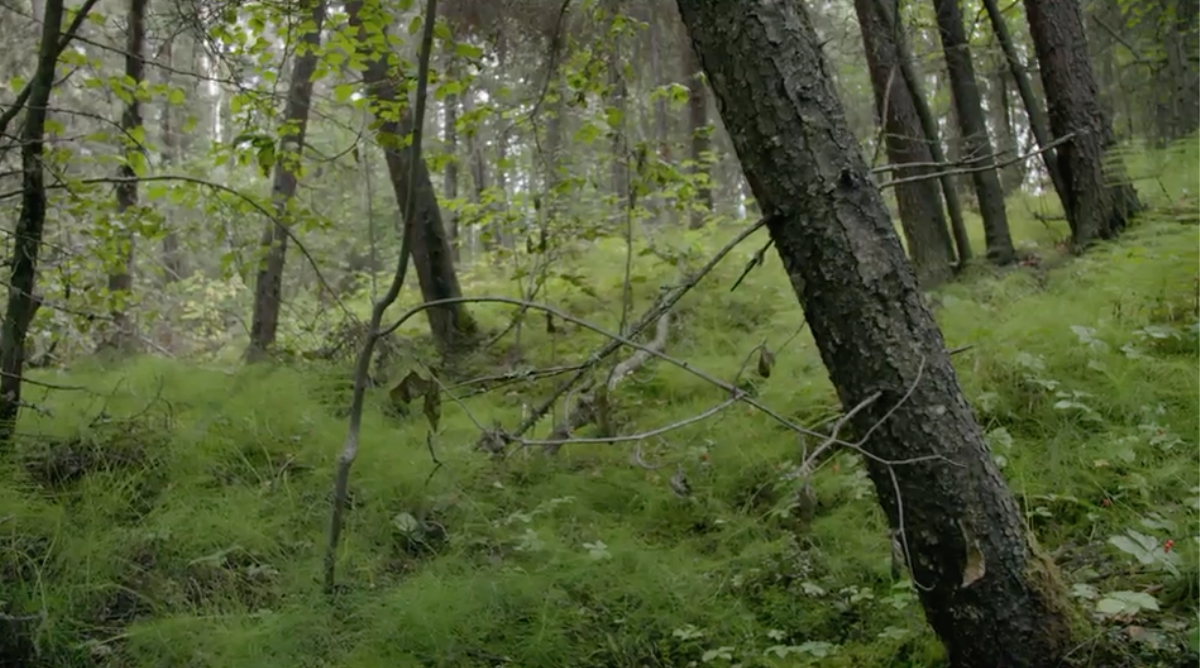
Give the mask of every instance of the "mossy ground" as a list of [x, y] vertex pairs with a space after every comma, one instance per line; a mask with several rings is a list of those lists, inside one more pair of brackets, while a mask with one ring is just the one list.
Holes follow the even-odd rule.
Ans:
[[[351, 485], [352, 501], [338, 564], [342, 589], [333, 601], [321, 593], [320, 575], [333, 466], [345, 433], [346, 371], [309, 365], [253, 367], [141, 359], [113, 367], [97, 362], [34, 377], [41, 382], [89, 387], [90, 393], [29, 386], [25, 398], [45, 410], [24, 415], [19, 442], [4, 455], [0, 506], [0, 665], [245, 668], [447, 666], [780, 666], [941, 665], [941, 652], [906, 581], [893, 582], [885, 526], [860, 463], [843, 453], [824, 466], [815, 481], [818, 506], [814, 520], [800, 528], [789, 509], [796, 482], [787, 476], [801, 456], [796, 437], [752, 409], [738, 407], [644, 443], [644, 458], [669, 464], [655, 473], [630, 464], [631, 445], [570, 445], [556, 458], [517, 455], [497, 464], [473, 449], [480, 423], [516, 423], [523, 404], [543, 397], [548, 382], [516, 384], [444, 406], [434, 449], [443, 466], [433, 474], [424, 417], [395, 417], [382, 390], [372, 390]], [[1076, 655], [1097, 665], [1175, 665], [1185, 661], [1197, 614], [1198, 504], [1197, 229], [1194, 148], [1143, 158], [1142, 194], [1155, 208], [1119, 241], [1048, 270], [978, 268], [934, 297], [949, 346], [973, 345], [954, 361], [1029, 525], [1060, 566], [1076, 604], [1090, 613], [1101, 599], [1140, 603], [1123, 592], [1152, 595], [1158, 606], [1099, 621]], [[779, 358], [770, 380], [755, 380], [761, 401], [809, 424], [836, 413], [835, 397], [775, 258], [732, 293], [729, 288], [753, 250], [748, 243], [682, 304], [668, 353], [721, 378], [733, 379], [751, 349], [765, 339]], [[722, 401], [723, 392], [677, 368], [655, 362], [625, 382], [614, 397], [625, 433], [678, 421]], [[613, 328], [620, 318], [621, 248], [604, 246], [577, 262], [593, 297], [566, 280], [553, 281], [548, 297], [582, 317]], [[602, 340], [576, 328], [552, 337], [531, 326], [525, 335], [525, 356], [537, 365], [571, 362]], [[1064, 229], [1021, 214], [1046, 203], [1012, 206], [1015, 233], [1024, 246], [1049, 258]], [[676, 272], [646, 255], [635, 260], [640, 310]], [[702, 254], [727, 239], [728, 231], [690, 235], [672, 245]], [[695, 495], [680, 500], [667, 485], [677, 462], [688, 471]], [[506, 291], [483, 270], [465, 278], [469, 294]], [[500, 325], [509, 313], [495, 306], [473, 308], [485, 325]], [[1154, 542], [1135, 555], [1118, 547], [1139, 541], [1130, 529]], [[1187, 167], [1166, 172], [1149, 163], [1165, 160]]]

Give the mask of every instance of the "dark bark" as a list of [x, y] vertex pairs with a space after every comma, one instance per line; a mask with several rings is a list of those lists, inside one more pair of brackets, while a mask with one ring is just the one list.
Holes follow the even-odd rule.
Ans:
[[275, 341], [282, 298], [282, 286], [290, 224], [288, 207], [296, 192], [298, 184], [296, 169], [302, 156], [313, 89], [313, 76], [317, 67], [320, 35], [326, 12], [325, 0], [308, 0], [305, 4], [314, 28], [301, 36], [299, 42], [306, 47], [296, 55], [291, 76], [285, 112], [284, 132], [280, 136], [274, 168], [272, 191], [276, 220], [266, 222], [260, 244], [265, 256], [261, 261], [257, 274], [249, 347], [246, 354], [249, 361], [263, 360]]
[[7, 444], [14, 434], [21, 403], [21, 389], [26, 335], [41, 301], [34, 293], [39, 253], [45, 221], [47, 204], [43, 159], [44, 137], [48, 106], [53, 86], [58, 53], [58, 43], [63, 17], [63, 0], [45, 0], [43, 26], [36, 71], [29, 84], [26, 113], [21, 134], [22, 191], [20, 212], [14, 232], [8, 295], [3, 324], [0, 328], [0, 444]]
[[1096, 239], [1110, 239], [1118, 236], [1140, 204], [1136, 193], [1127, 179], [1119, 157], [1110, 156], [1110, 151], [1115, 144], [1109, 119], [1100, 104], [1082, 19], [1082, 11], [1077, 0], [1025, 0], [1025, 6], [1047, 102], [1051, 133], [1058, 138], [1074, 133], [1073, 139], [1057, 149], [1058, 165], [1066, 186], [1065, 212], [1072, 230], [1073, 242], [1077, 249], [1085, 248]]
[[[938, 126], [922, 90], [919, 79], [912, 66], [913, 59], [909, 51], [904, 35], [895, 19], [893, 0], [873, 0], [877, 15], [891, 36], [898, 56], [900, 73], [909, 90], [924, 134], [928, 141], [931, 154], [936, 162], [943, 163], [948, 161], [942, 146]], [[961, 205], [952, 176], [943, 174], [939, 179], [949, 218], [960, 270], [973, 256], [966, 228]]]
[[1042, 161], [1065, 212], [1069, 217], [1068, 192], [1067, 184], [1060, 169], [1058, 154], [1054, 148], [1046, 149], [1051, 142], [1050, 125], [1039, 98], [1035, 93], [1024, 64], [1019, 55], [996, 0], [982, 0], [997, 40], [1000, 44], [1022, 101], [1032, 134], [1041, 152]]
[[[768, 215], [769, 229], [844, 409], [866, 404], [849, 423], [859, 437], [871, 433], [864, 446], [867, 469], [891, 527], [903, 534], [927, 619], [943, 641], [951, 665], [971, 668], [1056, 666], [1073, 644], [1063, 590], [1051, 565], [1038, 556], [1025, 534], [1018, 506], [1007, 489], [960, 388], [941, 335], [926, 305], [845, 117], [814, 31], [802, 3], [678, 0], [681, 11], [722, 108], [721, 112], [756, 198]], [[917, 462], [885, 465], [878, 458], [893, 461], [928, 458]]]
[[[428, 168], [423, 159], [414, 163], [401, 142], [413, 131], [411, 110], [399, 94], [389, 67], [387, 53], [378, 53], [374, 44], [382, 37], [364, 26], [363, 14], [381, 11], [377, 4], [356, 0], [345, 4], [350, 26], [358, 32], [358, 47], [366, 62], [364, 82], [367, 86], [377, 139], [383, 148], [393, 190], [400, 211], [412, 211], [412, 218], [404, 222], [404, 234], [409, 237], [412, 258], [425, 302], [462, 297], [461, 290], [451, 256], [451, 251]], [[472, 345], [477, 336], [477, 326], [464, 304], [458, 303], [430, 308], [426, 310], [434, 340], [443, 354], [450, 355]], [[408, 186], [410, 177], [416, 177], [410, 207]], [[378, 17], [370, 22], [384, 27], [390, 22]]]
[[[894, 165], [913, 163], [930, 163], [934, 161], [911, 95], [898, 66], [898, 58], [891, 34], [874, 10], [873, 0], [855, 0], [855, 9], [859, 20], [876, 106], [876, 112], [882, 126], [889, 162]], [[933, 178], [901, 184], [895, 188], [901, 226], [906, 238], [909, 254], [921, 285], [932, 286], [951, 278], [954, 256], [937, 182]], [[890, 178], [909, 178], [932, 172], [931, 167], [907, 167], [896, 171]]]
[[[962, 18], [957, 0], [934, 0], [939, 34], [947, 66], [963, 151], [972, 161], [972, 168], [994, 167], [993, 150], [987, 129], [981, 98]], [[1015, 255], [1005, 208], [1004, 196], [997, 171], [993, 168], [970, 172], [984, 227], [988, 260], [1003, 265], [1011, 263]]]
[[[457, 199], [459, 174], [457, 121], [458, 117], [459, 98], [457, 94], [452, 93], [445, 96], [444, 103], [444, 120], [443, 137], [446, 152], [451, 156], [444, 167], [443, 180], [443, 196], [448, 200]], [[457, 214], [452, 211], [446, 213], [447, 223], [447, 233], [452, 261], [457, 262], [460, 258], [461, 242]], [[457, 74], [452, 46], [448, 46], [446, 55], [448, 62], [447, 70], [451, 77], [455, 78]]]
[[[693, 164], [691, 171], [692, 175], [704, 175], [706, 181], [709, 174], [709, 167], [705, 161], [704, 154], [710, 150], [711, 144], [707, 110], [707, 92], [700, 61], [689, 40], [684, 37], [681, 47], [683, 74], [688, 90], [688, 131], [690, 142], [690, 158]], [[713, 198], [711, 187], [706, 183], [701, 183], [696, 190], [696, 201], [690, 204], [689, 229], [697, 229], [703, 226], [706, 214], [713, 211]]]
[[[124, 141], [128, 143], [125, 149], [125, 160], [118, 170], [118, 174], [123, 180], [116, 184], [115, 191], [118, 217], [124, 220], [123, 231], [116, 234], [116, 269], [108, 275], [108, 289], [114, 300], [114, 306], [111, 312], [114, 330], [108, 344], [120, 351], [129, 351], [135, 339], [132, 322], [127, 311], [132, 285], [134, 235], [127, 217], [132, 216], [138, 200], [138, 186], [133, 162], [146, 160], [145, 148], [132, 140], [133, 133], [142, 126], [141, 104], [135, 89], [130, 91], [130, 100], [126, 103], [121, 122]], [[126, 29], [125, 74], [135, 87], [139, 86], [144, 77], [145, 24], [147, 0], [130, 0]]]

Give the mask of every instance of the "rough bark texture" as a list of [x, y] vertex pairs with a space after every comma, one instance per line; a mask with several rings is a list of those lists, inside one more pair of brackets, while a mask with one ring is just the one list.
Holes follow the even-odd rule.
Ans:
[[[704, 162], [704, 154], [710, 150], [710, 142], [707, 113], [708, 97], [705, 83], [702, 77], [703, 71], [698, 57], [688, 40], [684, 38], [681, 49], [683, 73], [689, 94], [688, 101], [688, 129], [691, 146], [690, 159], [694, 163], [692, 174], [708, 174], [708, 168]], [[697, 229], [703, 226], [705, 215], [713, 210], [713, 195], [710, 187], [706, 184], [697, 189], [697, 198], [700, 208], [693, 202], [689, 208], [690, 212], [689, 229]]]
[[[134, 234], [127, 218], [137, 205], [138, 187], [133, 161], [145, 161], [144, 147], [136, 144], [129, 138], [142, 124], [141, 103], [131, 90], [131, 97], [122, 114], [121, 126], [126, 141], [132, 143], [125, 148], [125, 160], [117, 172], [123, 180], [115, 186], [118, 217], [125, 222], [124, 231], [116, 234], [118, 260], [117, 269], [108, 276], [108, 289], [115, 303], [112, 313], [114, 330], [108, 344], [120, 351], [131, 350], [135, 337], [132, 323], [127, 309], [132, 283]], [[147, 0], [130, 0], [126, 30], [125, 75], [136, 87], [144, 78], [145, 23]]]
[[313, 75], [317, 66], [320, 35], [326, 12], [325, 0], [308, 0], [307, 8], [315, 29], [300, 37], [299, 42], [304, 47], [298, 50], [291, 75], [285, 112], [284, 130], [281, 134], [274, 169], [272, 192], [276, 220], [266, 222], [260, 243], [265, 255], [258, 268], [247, 360], [254, 361], [263, 360], [275, 341], [282, 298], [282, 286], [288, 240], [288, 207], [296, 192], [298, 184], [297, 172], [303, 151], [313, 89]]
[[[942, 147], [938, 126], [922, 90], [919, 79], [912, 66], [913, 59], [909, 51], [903, 32], [894, 16], [892, 0], [873, 0], [877, 17], [886, 27], [886, 32], [891, 35], [899, 61], [899, 71], [909, 90], [924, 134], [928, 141], [931, 154], [936, 162], [943, 163], [948, 161]], [[952, 176], [943, 174], [939, 179], [949, 218], [960, 269], [972, 258], [972, 252], [967, 234], [961, 205]]]
[[[989, 137], [980, 94], [962, 18], [957, 0], [934, 0], [940, 37], [946, 62], [964, 153], [972, 160], [971, 167], [978, 168], [994, 165], [992, 144]], [[972, 172], [971, 176], [984, 226], [988, 259], [999, 264], [1012, 263], [1015, 255], [1005, 208], [1004, 195], [997, 172], [994, 168]]]
[[[910, 163], [932, 163], [933, 159], [910, 92], [899, 69], [897, 53], [890, 33], [874, 11], [873, 0], [855, 0], [878, 116], [883, 129], [889, 162], [894, 165]], [[896, 187], [896, 196], [901, 224], [907, 242], [908, 252], [922, 286], [932, 286], [951, 278], [954, 255], [937, 181], [932, 178], [902, 184]], [[888, 178], [908, 178], [932, 172], [930, 167], [910, 167], [895, 171]]]
[[1084, 248], [1097, 239], [1109, 239], [1117, 236], [1140, 205], [1135, 190], [1128, 183], [1120, 159], [1110, 160], [1109, 152], [1115, 145], [1108, 117], [1100, 105], [1078, 0], [1024, 0], [1026, 12], [1047, 100], [1051, 132], [1056, 138], [1075, 132], [1074, 138], [1058, 150], [1059, 166], [1066, 185], [1066, 215], [1071, 226], [1075, 248]]
[[[357, 31], [359, 48], [366, 61], [364, 80], [368, 88], [377, 139], [383, 148], [393, 190], [400, 211], [413, 211], [413, 218], [404, 222], [405, 235], [409, 235], [412, 261], [415, 266], [423, 299], [427, 302], [461, 297], [461, 292], [451, 255], [451, 251], [428, 167], [423, 160], [412, 163], [403, 141], [412, 131], [411, 110], [397, 93], [397, 83], [392, 77], [386, 53], [378, 53], [375, 46], [382, 35], [364, 26], [364, 15], [380, 11], [378, 4], [357, 0], [346, 4], [350, 26]], [[478, 327], [463, 303], [430, 308], [426, 310], [434, 340], [444, 354], [450, 354], [474, 344]], [[416, 177], [411, 209], [408, 201], [410, 176]], [[368, 25], [385, 26], [391, 22], [375, 15]]]
[[779, 1], [677, 0], [721, 107], [721, 112], [754, 193], [768, 216], [771, 234], [842, 403], [848, 409], [878, 395], [850, 424], [860, 436], [875, 428], [864, 449], [873, 456], [893, 461], [924, 457], [943, 458], [890, 466], [868, 457], [865, 463], [892, 529], [902, 530], [911, 554], [911, 569], [929, 622], [945, 644], [951, 665], [971, 668], [1056, 666], [1072, 645], [1061, 585], [1025, 538], [1019, 511], [990, 455], [971, 409], [963, 396], [940, 333], [926, 306], [843, 112], [814, 31], [801, 3]]
[[44, 227], [47, 204], [43, 160], [44, 137], [48, 106], [53, 86], [63, 14], [63, 0], [47, 0], [43, 12], [43, 27], [36, 71], [29, 85], [29, 93], [21, 138], [22, 186], [21, 209], [14, 232], [7, 304], [0, 334], [0, 444], [8, 444], [14, 432], [21, 404], [21, 390], [26, 334], [41, 301], [34, 293], [39, 251]]
[[996, 37], [1001, 46], [1026, 112], [1031, 131], [1038, 146], [1042, 150], [1041, 157], [1054, 188], [1062, 204], [1064, 211], [1069, 212], [1066, 182], [1059, 167], [1058, 153], [1053, 149], [1046, 149], [1051, 142], [1049, 121], [1042, 107], [1040, 98], [1035, 95], [1029, 76], [1016, 48], [998, 4], [997, 0], [982, 0]]

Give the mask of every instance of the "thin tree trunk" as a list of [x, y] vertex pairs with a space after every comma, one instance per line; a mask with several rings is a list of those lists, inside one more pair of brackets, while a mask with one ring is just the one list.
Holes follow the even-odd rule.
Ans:
[[[891, 34], [874, 9], [873, 0], [855, 0], [855, 9], [858, 17], [876, 105], [876, 113], [883, 131], [889, 162], [894, 165], [933, 162], [930, 145], [921, 126], [911, 93], [900, 72], [898, 58]], [[909, 254], [921, 284], [931, 287], [951, 278], [954, 256], [937, 182], [931, 178], [900, 184], [895, 190], [901, 226], [906, 238]], [[908, 178], [932, 172], [931, 167], [906, 167], [896, 171], [892, 178]]]
[[121, 126], [124, 141], [127, 145], [124, 151], [125, 159], [117, 173], [122, 179], [115, 187], [117, 215], [123, 223], [121, 230], [114, 234], [117, 254], [116, 267], [108, 276], [108, 290], [113, 301], [112, 315], [113, 331], [107, 344], [119, 351], [129, 352], [135, 340], [134, 327], [128, 311], [132, 288], [134, 237], [130, 218], [135, 215], [138, 197], [137, 171], [134, 167], [135, 163], [146, 165], [146, 155], [144, 147], [132, 139], [142, 125], [141, 104], [136, 93], [144, 77], [145, 19], [147, 0], [130, 0], [127, 18], [125, 54], [125, 74], [134, 87], [122, 115]]
[[694, 163], [690, 173], [703, 179], [696, 188], [696, 197], [700, 206], [690, 202], [689, 229], [697, 229], [703, 226], [706, 215], [713, 211], [713, 196], [709, 183], [710, 170], [704, 156], [711, 148], [710, 129], [707, 116], [707, 92], [700, 61], [690, 42], [685, 35], [681, 48], [683, 74], [688, 90], [688, 130], [690, 142], [690, 160]]
[[[443, 197], [447, 200], [457, 200], [459, 174], [457, 122], [458, 118], [459, 96], [451, 92], [444, 98], [444, 119], [443, 138], [449, 158], [444, 168], [443, 181]], [[447, 215], [447, 233], [451, 257], [454, 262], [459, 262], [461, 242], [457, 214], [450, 210]], [[453, 48], [448, 46], [446, 55], [448, 72], [452, 78], [457, 76], [457, 68], [454, 62]]]
[[957, 0], [934, 0], [940, 37], [946, 62], [963, 150], [972, 160], [971, 166], [977, 169], [971, 176], [984, 226], [988, 260], [1003, 265], [1011, 263], [1015, 257], [1005, 206], [1003, 190], [994, 164], [992, 143], [989, 137], [980, 94], [962, 18]]
[[1000, 160], [1009, 163], [1001, 169], [1001, 182], [1005, 195], [1010, 195], [1020, 190], [1025, 178], [1025, 164], [1021, 161], [1011, 161], [1020, 153], [1016, 133], [1013, 126], [1013, 119], [1009, 93], [1008, 72], [1003, 63], [998, 63], [989, 80], [989, 107], [992, 129], [995, 139], [996, 149]]
[[[484, 193], [487, 188], [487, 168], [479, 138], [480, 127], [476, 126], [466, 131], [466, 146], [472, 183], [472, 203], [478, 207], [474, 223], [478, 223], [480, 217], [486, 217], [490, 222], [498, 215], [494, 207], [488, 207], [486, 214], [483, 208]], [[494, 223], [489, 222], [482, 231], [484, 251], [493, 251], [497, 241], [495, 237]], [[464, 114], [472, 118], [475, 106], [475, 94], [473, 90], [465, 90], [462, 96], [462, 106]], [[471, 248], [474, 253], [478, 248]]]
[[42, 300], [34, 293], [39, 255], [46, 215], [47, 199], [44, 177], [43, 152], [47, 110], [53, 87], [63, 15], [63, 0], [46, 0], [43, 10], [42, 32], [36, 72], [31, 82], [21, 136], [22, 191], [21, 209], [14, 232], [8, 295], [4, 319], [0, 333], [0, 444], [8, 445], [14, 433], [21, 404], [21, 391], [26, 335]]
[[944, 643], [951, 666], [976, 668], [1055, 667], [1074, 644], [1062, 585], [1026, 537], [1019, 508], [1005, 486], [962, 391], [936, 324], [926, 305], [845, 116], [804, 3], [677, 0], [721, 105], [722, 113], [756, 198], [768, 214], [768, 227], [844, 409], [856, 408], [849, 427], [865, 440], [866, 467], [887, 518], [908, 549], [910, 566], [928, 621]]
[[[377, 140], [384, 150], [393, 191], [400, 211], [410, 210], [408, 204], [410, 175], [414, 180], [412, 219], [404, 221], [404, 234], [409, 235], [411, 251], [423, 298], [427, 302], [461, 297], [462, 293], [451, 256], [451, 252], [428, 167], [423, 159], [411, 164], [409, 152], [400, 144], [412, 131], [411, 109], [405, 104], [398, 115], [394, 111], [400, 98], [394, 79], [390, 74], [386, 53], [378, 52], [373, 45], [378, 38], [386, 36], [386, 21], [381, 17], [371, 15], [371, 29], [364, 25], [363, 10], [365, 0], [354, 0], [345, 4], [350, 26], [356, 31], [359, 52], [366, 60], [364, 79], [377, 125]], [[443, 354], [449, 356], [470, 346], [476, 340], [477, 326], [464, 304], [459, 303], [434, 307], [426, 310], [434, 340]], [[377, 5], [367, 11], [372, 14], [378, 11]]]
[[1109, 152], [1115, 144], [1109, 119], [1100, 105], [1082, 19], [1082, 11], [1077, 0], [1024, 0], [1026, 12], [1047, 100], [1050, 128], [1055, 138], [1074, 133], [1073, 139], [1057, 149], [1059, 168], [1067, 186], [1065, 212], [1071, 226], [1074, 246], [1081, 250], [1097, 239], [1112, 239], [1124, 229], [1133, 213], [1141, 207], [1136, 192], [1128, 182], [1119, 158], [1109, 165]]
[[[609, 30], [607, 54], [609, 95], [608, 103], [612, 110], [615, 123], [609, 128], [612, 133], [611, 146], [611, 176], [612, 190], [619, 208], [623, 208], [629, 193], [630, 179], [628, 160], [628, 143], [627, 132], [629, 125], [626, 119], [628, 88], [623, 69], [622, 46], [624, 39], [612, 33], [614, 29], [610, 24]], [[620, 11], [619, 0], [607, 0], [606, 5], [611, 17], [615, 17]]]
[[302, 157], [313, 89], [313, 79], [319, 56], [320, 33], [326, 14], [325, 0], [305, 0], [312, 24], [311, 29], [300, 37], [300, 42], [307, 47], [295, 57], [285, 112], [284, 131], [281, 135], [274, 170], [272, 193], [277, 220], [266, 222], [260, 245], [265, 255], [258, 268], [249, 347], [246, 354], [249, 361], [263, 360], [275, 342], [282, 297], [283, 273], [288, 242], [289, 206], [296, 193], [298, 182], [295, 168]]
[[1051, 141], [1049, 121], [1039, 99], [1035, 94], [1024, 64], [1019, 55], [996, 0], [982, 0], [996, 37], [1001, 46], [1024, 106], [1031, 131], [1041, 152], [1043, 162], [1066, 215], [1070, 217], [1070, 210], [1067, 183], [1059, 166], [1058, 154], [1056, 150], [1048, 147]]
[[[166, 220], [166, 231], [161, 242], [161, 253], [163, 268], [162, 285], [166, 286], [181, 279], [184, 273], [183, 260], [179, 247], [179, 237], [175, 220]], [[179, 162], [180, 154], [178, 130], [175, 123], [175, 107], [165, 98], [162, 103], [160, 129], [162, 149], [162, 163], [165, 171], [170, 173]], [[174, 37], [164, 45], [164, 57], [168, 67], [174, 68]], [[170, 72], [164, 72], [163, 76], [165, 85], [171, 86], [174, 80]]]
[[[918, 77], [912, 66], [913, 61], [903, 34], [895, 17], [893, 9], [889, 4], [892, 0], [873, 0], [879, 17], [892, 36], [898, 56], [900, 72], [910, 91], [920, 123], [935, 162], [943, 163], [947, 161], [941, 142], [937, 123], [925, 97]], [[958, 268], [963, 268], [973, 255], [967, 234], [961, 205], [952, 176], [943, 174], [939, 178], [958, 258]]]

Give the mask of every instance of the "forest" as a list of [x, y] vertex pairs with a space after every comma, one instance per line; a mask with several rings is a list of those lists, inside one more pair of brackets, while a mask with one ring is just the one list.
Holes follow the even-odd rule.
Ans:
[[659, 668], [1192, 666], [1200, 657], [1200, 3], [1186, 0], [2, 0], [0, 13], [0, 222], [6, 278], [0, 340], [0, 668]]

